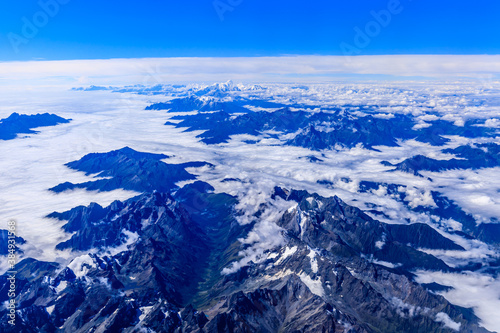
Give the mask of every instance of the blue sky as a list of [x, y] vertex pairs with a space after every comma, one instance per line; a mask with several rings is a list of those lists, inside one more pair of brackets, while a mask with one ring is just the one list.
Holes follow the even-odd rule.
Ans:
[[[362, 55], [385, 54], [500, 54], [500, 2], [493, 0], [460, 1], [440, 0], [348, 0], [309, 1], [281, 0], [215, 0], [151, 1], [41, 0], [2, 2], [0, 13], [0, 61], [43, 59], [51, 60], [191, 56], [272, 56], [296, 54], [327, 55], [342, 55], [344, 51]], [[396, 8], [382, 26], [371, 13], [389, 12], [390, 8]], [[363, 38], [356, 35], [366, 33], [367, 24], [372, 30]], [[214, 2], [220, 8], [218, 14]], [[53, 4], [58, 1], [57, 11]]]

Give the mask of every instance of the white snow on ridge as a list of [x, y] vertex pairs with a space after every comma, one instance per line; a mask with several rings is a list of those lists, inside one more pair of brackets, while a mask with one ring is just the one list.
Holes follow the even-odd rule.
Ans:
[[278, 272], [273, 275], [268, 275], [264, 276], [264, 279], [269, 280], [277, 280], [285, 277], [290, 275], [294, 275], [298, 276], [301, 280], [307, 287], [312, 293], [318, 296], [323, 297], [325, 296], [325, 292], [322, 285], [321, 278], [319, 277], [316, 279], [312, 279], [310, 276], [303, 272], [299, 273], [300, 274], [295, 273], [289, 269]]
[[297, 246], [290, 247], [286, 246], [288, 247], [285, 247], [284, 251], [280, 256], [278, 260], [273, 264], [278, 265], [279, 265], [287, 258], [291, 256], [296, 253], [297, 249], [298, 249]]
[[318, 271], [318, 265], [317, 254], [315, 250], [310, 249], [308, 255], [307, 255], [310, 259], [311, 269], [313, 273], [317, 273]]
[[297, 246], [294, 246], [290, 248], [287, 246], [281, 257], [282, 258], [286, 258], [293, 255], [297, 250]]
[[55, 289], [56, 293], [60, 293], [61, 292], [66, 288], [68, 284], [67, 281], [61, 281], [57, 286]]
[[141, 315], [139, 316], [139, 320], [140, 322], [144, 320], [146, 317], [151, 311], [154, 306], [143, 306], [145, 307], [140, 307], [139, 310], [141, 311]]
[[77, 277], [84, 277], [88, 272], [91, 268], [96, 268], [97, 266], [96, 262], [95, 261], [90, 255], [86, 254], [75, 258], [69, 263], [67, 267], [71, 269]]
[[51, 305], [53, 306], [46, 307], [46, 310], [49, 315], [51, 315], [55, 307], [55, 305]]
[[318, 296], [323, 297], [325, 296], [325, 292], [322, 285], [321, 278], [317, 276], [317, 279], [313, 279], [308, 275], [303, 272], [298, 275], [301, 280], [309, 289], [312, 293]]

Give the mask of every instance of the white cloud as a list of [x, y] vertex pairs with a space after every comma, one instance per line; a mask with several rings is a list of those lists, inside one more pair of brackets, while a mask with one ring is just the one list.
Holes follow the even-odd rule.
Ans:
[[381, 239], [377, 241], [376, 242], [375, 244], [376, 248], [381, 249], [383, 248], [386, 243], [386, 235], [387, 234], [383, 233]]
[[[494, 169], [475, 171], [454, 171], [429, 174], [433, 182], [409, 174], [384, 172], [391, 169], [380, 164], [383, 159], [395, 162], [419, 153], [441, 159], [449, 159], [450, 155], [440, 153], [440, 148], [412, 140], [401, 142], [401, 147], [380, 147], [378, 152], [357, 147], [324, 152], [323, 163], [316, 163], [313, 168], [304, 156], [311, 155], [311, 151], [298, 147], [268, 145], [280, 142], [268, 140], [255, 145], [247, 145], [238, 136], [227, 144], [208, 146], [199, 142], [194, 136], [202, 132], [186, 132], [163, 124], [171, 116], [163, 112], [145, 112], [143, 108], [151, 102], [162, 101], [164, 97], [102, 92], [78, 92], [62, 90], [57, 87], [33, 88], [29, 96], [12, 88], [0, 91], [0, 95], [5, 102], [0, 108], [0, 116], [6, 116], [12, 112], [51, 112], [74, 120], [69, 124], [41, 129], [41, 133], [27, 139], [6, 141], [0, 146], [1, 156], [12, 156], [0, 162], [4, 177], [0, 177], [0, 187], [6, 195], [0, 196], [2, 224], [10, 218], [18, 218], [21, 227], [19, 232], [33, 244], [38, 244], [29, 254], [52, 261], [59, 255], [49, 249], [69, 236], [60, 231], [61, 222], [41, 218], [54, 210], [62, 211], [94, 200], [104, 206], [115, 199], [125, 199], [135, 194], [130, 192], [92, 193], [80, 191], [55, 195], [45, 190], [63, 181], [81, 182], [90, 179], [79, 173], [70, 171], [62, 165], [91, 152], [104, 152], [128, 145], [134, 149], [175, 155], [171, 163], [180, 163], [192, 160], [209, 161], [217, 166], [212, 170], [198, 171], [202, 180], [210, 181], [217, 191], [238, 195], [241, 201], [238, 207], [247, 213], [241, 219], [249, 218], [267, 198], [274, 185], [305, 189], [326, 196], [337, 195], [347, 202], [363, 209], [368, 202], [377, 204], [389, 218], [375, 217], [389, 223], [402, 223], [406, 221], [432, 223], [428, 216], [409, 212], [403, 205], [385, 194], [383, 187], [374, 193], [358, 194], [360, 180], [367, 180], [408, 185], [410, 193], [414, 192], [412, 205], [431, 205], [430, 190], [442, 191], [472, 213], [488, 217], [500, 215], [500, 205], [494, 198], [500, 186]], [[310, 102], [345, 103], [368, 103], [379, 104], [396, 100], [398, 105], [404, 102], [407, 95], [413, 96], [406, 103], [412, 106], [411, 99], [420, 102], [418, 98], [425, 90], [438, 96], [446, 92], [474, 88], [466, 85], [437, 85], [431, 89], [413, 83], [384, 85], [347, 83], [342, 85], [313, 85], [309, 92], [297, 92], [288, 85], [268, 84], [269, 89], [262, 92], [265, 96], [291, 96], [299, 101], [304, 98]], [[489, 197], [493, 204], [485, 206], [471, 200], [477, 194]], [[448, 147], [454, 147], [464, 143], [464, 138], [452, 137]], [[328, 180], [334, 184], [332, 189], [316, 184], [316, 180]], [[242, 179], [243, 183], [235, 182], [220, 183], [221, 179], [229, 177]], [[389, 112], [408, 112], [396, 106]], [[35, 227], [22, 227], [25, 221], [31, 221]], [[47, 236], [39, 240], [40, 232], [44, 232]], [[430, 121], [435, 119], [422, 116]]]
[[500, 128], [500, 119], [495, 118], [491, 118], [486, 120], [484, 126], [494, 128]]
[[436, 316], [435, 320], [438, 322], [442, 322], [444, 326], [454, 330], [457, 331], [459, 331], [461, 326], [461, 323], [456, 322], [451, 319], [447, 314], [443, 312], [439, 312]]
[[17, 80], [31, 80], [43, 78], [45, 82], [51, 83], [118, 84], [138, 83], [151, 84], [162, 82], [225, 81], [229, 78], [236, 80], [273, 81], [278, 77], [282, 80], [286, 80], [288, 75], [296, 76], [290, 79], [296, 81], [298, 75], [316, 76], [314, 80], [321, 80], [321, 76], [328, 75], [356, 74], [365, 75], [377, 74], [398, 76], [451, 77], [468, 77], [483, 82], [496, 82], [490, 77], [500, 74], [500, 56], [496, 55], [386, 55], [384, 56], [359, 56], [346, 58], [342, 56], [291, 56], [275, 57], [189, 58], [154, 58], [132, 59], [88, 60], [7, 62], [0, 63], [1, 80], [5, 82], [13, 78]]
[[430, 191], [420, 190], [415, 187], [408, 187], [410, 186], [399, 189], [406, 194], [405, 200], [408, 201], [411, 208], [415, 208], [420, 206], [427, 207], [437, 207], [437, 206], [433, 199]]
[[396, 268], [402, 266], [402, 264], [400, 263], [392, 263], [390, 262], [373, 259], [369, 262], [376, 264], [384, 266], [390, 268]]
[[413, 130], [417, 130], [430, 127], [431, 126], [433, 125], [431, 123], [423, 122], [425, 121], [421, 121], [419, 122], [412, 127]]
[[[285, 244], [285, 239], [282, 233], [283, 229], [276, 224], [277, 221], [281, 216], [292, 204], [279, 198], [278, 199], [268, 203], [265, 207], [261, 207], [262, 213], [253, 228], [244, 239], [239, 239], [240, 243], [247, 247], [238, 253], [242, 258], [223, 269], [222, 273], [227, 274], [234, 273], [251, 262], [260, 263], [269, 257], [264, 254], [268, 251]], [[293, 254], [298, 249], [295, 247], [289, 250], [285, 250], [280, 259], [281, 260]], [[246, 213], [242, 223], [246, 224], [252, 217]], [[251, 209], [249, 213], [255, 213], [255, 210]], [[266, 201], [270, 201], [268, 195]], [[244, 201], [244, 197], [241, 199]]]
[[490, 223], [492, 218], [498, 218], [500, 215], [500, 200], [498, 193], [500, 190], [500, 179], [498, 176], [500, 170], [499, 166], [494, 168], [490, 168], [475, 170], [452, 170], [440, 172], [422, 172], [423, 175], [433, 179], [434, 187], [440, 192], [457, 203], [464, 211], [473, 215], [481, 223]]
[[393, 297], [388, 301], [395, 307], [398, 314], [402, 317], [408, 317], [410, 318], [423, 312], [424, 313], [428, 311], [430, 309], [426, 308], [423, 308], [404, 302], [404, 300], [394, 297]]
[[481, 325], [490, 330], [500, 332], [500, 318], [497, 311], [500, 307], [500, 278], [495, 278], [477, 273], [468, 272], [462, 273], [444, 273], [440, 272], [418, 271], [416, 281], [419, 283], [430, 283], [435, 282], [447, 286], [453, 287], [453, 289], [439, 293], [443, 295], [448, 301], [454, 304], [465, 307], [473, 307], [475, 313], [481, 320]]

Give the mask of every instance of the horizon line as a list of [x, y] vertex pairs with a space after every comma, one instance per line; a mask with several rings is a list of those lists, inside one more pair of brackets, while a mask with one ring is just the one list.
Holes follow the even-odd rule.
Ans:
[[239, 81], [280, 81], [301, 80], [314, 78], [321, 80], [343, 77], [380, 77], [392, 80], [397, 79], [407, 80], [411, 78], [424, 79], [465, 79], [484, 80], [490, 83], [500, 79], [500, 55], [437, 55], [433, 54], [423, 55], [416, 54], [392, 55], [362, 55], [352, 56], [296, 55], [245, 57], [177, 57], [86, 59], [14, 61], [0, 62], [0, 81], [5, 80], [62, 80], [68, 84], [104, 84], [150, 82], [196, 82], [207, 81], [224, 82], [228, 80]]
[[54, 62], [77, 61], [96, 61], [121, 60], [174, 59], [238, 59], [269, 58], [290, 58], [307, 57], [330, 58], [363, 58], [386, 57], [405, 57], [412, 56], [435, 57], [500, 57], [500, 53], [388, 53], [386, 54], [351, 55], [333, 54], [326, 55], [324, 54], [292, 54], [270, 55], [263, 55], [213, 56], [164, 56], [160, 57], [156, 56], [136, 57], [120, 57], [98, 58], [80, 58], [58, 59], [35, 58], [27, 60], [0, 60], [0, 64], [22, 62]]

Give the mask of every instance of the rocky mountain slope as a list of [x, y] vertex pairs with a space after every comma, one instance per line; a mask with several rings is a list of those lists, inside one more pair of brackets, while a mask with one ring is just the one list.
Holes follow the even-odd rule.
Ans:
[[[190, 175], [161, 161], [165, 156], [141, 153], [128, 148], [104, 154], [93, 154], [67, 165], [89, 173], [103, 172], [107, 176], [119, 178], [115, 187], [142, 189], [143, 194], [125, 201], [116, 201], [106, 207], [94, 204], [64, 212], [54, 212], [48, 217], [67, 221], [63, 229], [72, 234], [69, 240], [59, 244], [56, 248], [73, 251], [76, 257], [68, 263], [54, 263], [25, 259], [17, 265], [17, 322], [15, 330], [5, 321], [0, 323], [1, 332], [453, 332], [485, 332], [472, 310], [453, 305], [432, 290], [442, 287], [417, 284], [413, 272], [417, 269], [436, 271], [458, 271], [422, 249], [464, 251], [462, 247], [425, 224], [386, 224], [373, 219], [357, 208], [348, 205], [337, 197], [323, 197], [313, 193], [276, 187], [245, 224], [241, 217], [247, 213], [238, 209], [238, 198], [217, 192], [207, 183], [196, 181], [181, 188], [170, 185], [180, 178], [184, 179]], [[139, 163], [152, 173], [131, 181], [122, 169], [135, 167]], [[1, 302], [6, 302], [7, 274], [0, 277]], [[262, 233], [264, 227], [271, 227], [272, 232]], [[0, 315], [5, 317], [7, 309], [2, 308]], [[107, 181], [101, 184], [104, 190], [108, 188]]]

